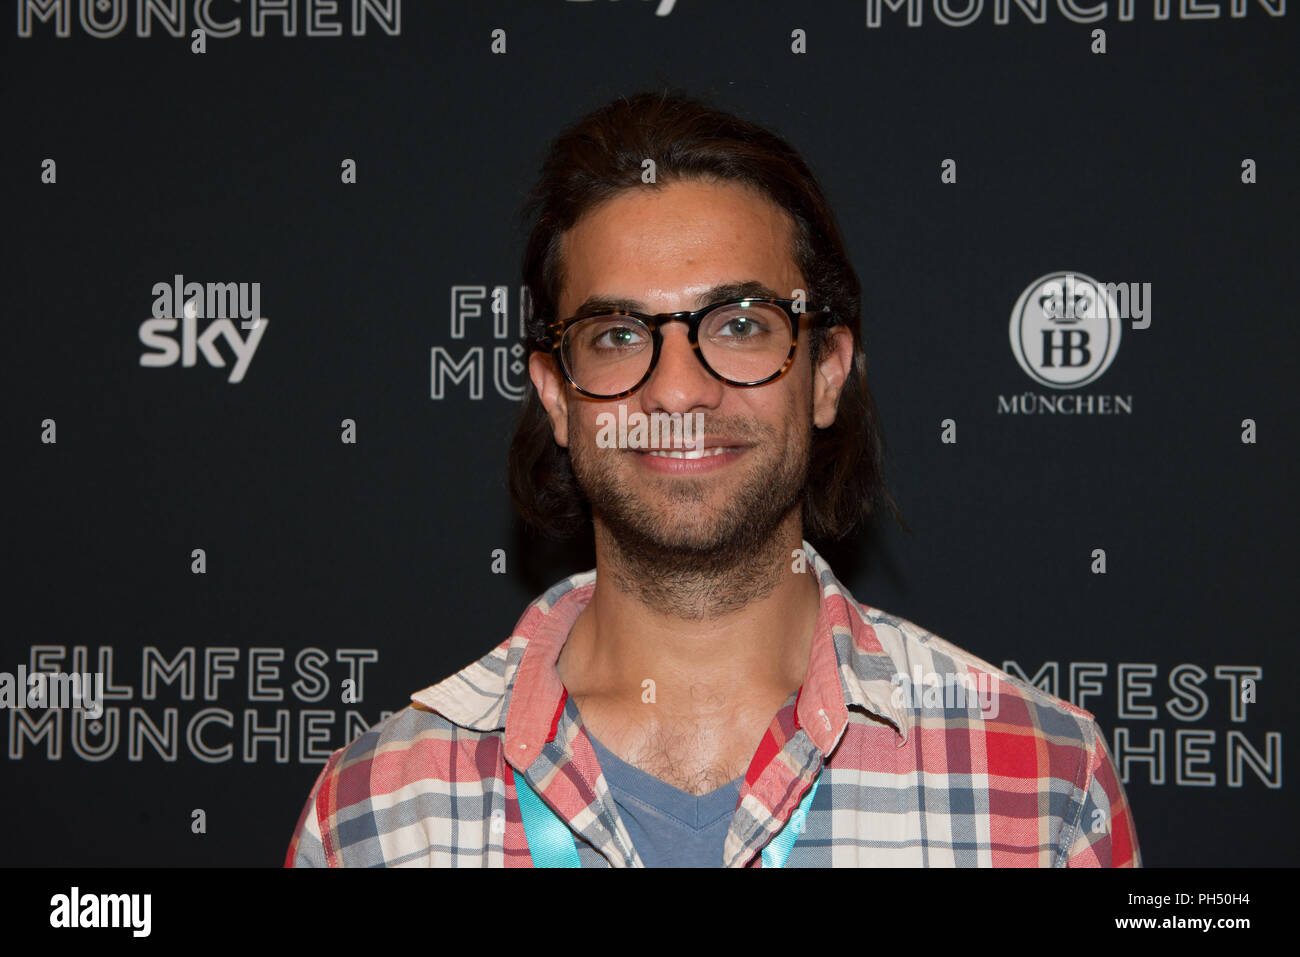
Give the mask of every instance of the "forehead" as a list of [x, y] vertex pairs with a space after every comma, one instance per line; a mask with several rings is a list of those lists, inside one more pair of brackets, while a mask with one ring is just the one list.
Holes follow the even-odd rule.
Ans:
[[589, 211], [563, 237], [561, 247], [563, 281], [557, 306], [560, 316], [572, 315], [576, 305], [593, 296], [633, 299], [654, 312], [695, 308], [697, 295], [718, 284], [753, 280], [769, 285], [779, 297], [791, 297], [802, 281], [792, 255], [794, 221], [768, 197], [739, 183], [681, 181], [663, 185], [650, 184], [625, 191]]

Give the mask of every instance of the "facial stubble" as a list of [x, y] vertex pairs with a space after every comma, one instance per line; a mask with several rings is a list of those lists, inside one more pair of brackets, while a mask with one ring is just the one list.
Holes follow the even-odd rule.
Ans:
[[[791, 559], [774, 547], [783, 524], [794, 510], [801, 510], [809, 469], [813, 423], [810, 409], [804, 429], [795, 429], [791, 446], [777, 428], [746, 421], [709, 420], [709, 432], [733, 437], [749, 446], [742, 457], [722, 472], [696, 477], [655, 473], [643, 469], [630, 450], [597, 448], [591, 438], [574, 443], [571, 438], [582, 434], [571, 405], [569, 421], [570, 457], [576, 481], [592, 508], [597, 546], [605, 560], [602, 571], [613, 576], [619, 588], [658, 612], [690, 620], [704, 620], [731, 613], [772, 592]], [[711, 504], [729, 490], [720, 505]]]

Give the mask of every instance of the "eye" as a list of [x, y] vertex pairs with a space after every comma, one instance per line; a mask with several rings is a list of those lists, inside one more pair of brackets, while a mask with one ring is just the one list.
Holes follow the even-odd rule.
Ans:
[[728, 318], [720, 325], [715, 334], [733, 336], [743, 338], [760, 334], [766, 327], [749, 315], [737, 315]]
[[585, 349], [596, 351], [625, 351], [639, 348], [646, 343], [646, 330], [638, 324], [616, 319], [602, 320], [597, 319], [588, 323], [582, 331], [581, 341]]
[[596, 340], [598, 344], [615, 347], [625, 347], [635, 344], [640, 338], [632, 327], [626, 326], [617, 326], [604, 331]]
[[779, 320], [784, 326], [784, 318], [771, 312], [769, 307], [762, 304], [755, 304], [748, 307], [739, 307], [723, 310], [708, 319], [701, 331], [706, 338], [716, 340], [726, 340], [730, 345], [771, 337]]

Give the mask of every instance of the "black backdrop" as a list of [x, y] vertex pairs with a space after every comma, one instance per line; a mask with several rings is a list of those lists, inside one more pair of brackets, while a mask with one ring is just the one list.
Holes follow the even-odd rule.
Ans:
[[[966, 26], [943, 23], [934, 4], [918, 5], [920, 25], [884, 5], [874, 27], [868, 3], [678, 2], [663, 16], [652, 1], [342, 2], [320, 22], [341, 24], [340, 35], [307, 35], [311, 2], [296, 1], [293, 37], [278, 18], [254, 30], [255, 1], [216, 0], [210, 18], [239, 28], [193, 53], [194, 3], [175, 37], [157, 20], [144, 38], [137, 3], [65, 4], [67, 37], [19, 1], [4, 38], [6, 576], [0, 671], [112, 669], [103, 723], [71, 710], [6, 710], [4, 864], [278, 865], [324, 754], [507, 637], [524, 606], [550, 583], [593, 564], [589, 548], [544, 545], [519, 530], [505, 492], [505, 455], [521, 385], [518, 209], [548, 140], [563, 125], [615, 95], [672, 84], [775, 128], [802, 150], [830, 196], [863, 281], [869, 369], [889, 444], [891, 480], [913, 534], [889, 528], [822, 551], [854, 593], [1094, 712], [1121, 767], [1147, 865], [1296, 864], [1285, 768], [1295, 736], [1296, 464], [1296, 32], [1282, 1], [1182, 0], [1124, 8], [1109, 0], [1096, 22], [1074, 22], [1053, 4], [1037, 24], [1014, 2], [1004, 25], [992, 0]], [[1023, 372], [1007, 335], [1017, 298], [1041, 276], [1064, 272], [1149, 285], [1149, 326], [1123, 320], [1121, 345], [1104, 374], [1080, 388], [1051, 388]], [[143, 342], [158, 283], [260, 283], [261, 340], [238, 382], [228, 339], [186, 364]], [[125, 16], [116, 36], [94, 36], [81, 7], [101, 23]], [[504, 286], [506, 311], [494, 321], [490, 295]], [[347, 678], [359, 679], [360, 701], [344, 701]]]

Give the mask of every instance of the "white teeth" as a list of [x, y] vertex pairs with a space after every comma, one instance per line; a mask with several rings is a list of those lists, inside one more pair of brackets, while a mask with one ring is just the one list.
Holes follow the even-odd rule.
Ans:
[[709, 456], [714, 456], [728, 452], [733, 450], [726, 447], [712, 447], [702, 450], [692, 449], [683, 451], [675, 450], [649, 450], [646, 454], [662, 457], [668, 457], [682, 459], [698, 459]]

